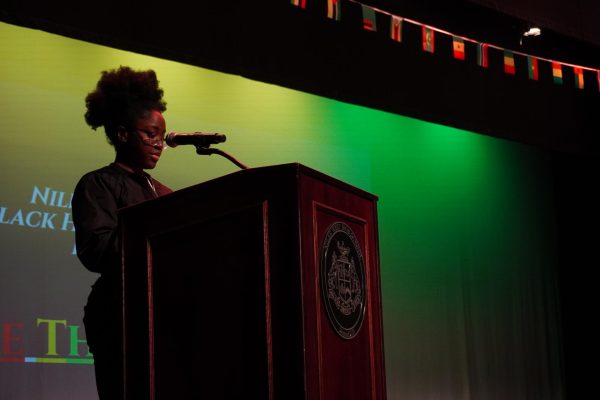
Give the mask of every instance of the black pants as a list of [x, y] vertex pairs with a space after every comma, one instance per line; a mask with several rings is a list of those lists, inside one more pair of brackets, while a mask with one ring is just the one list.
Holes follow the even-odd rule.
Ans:
[[123, 398], [122, 392], [123, 380], [122, 335], [119, 308], [118, 293], [114, 285], [110, 285], [101, 277], [94, 285], [88, 299], [83, 319], [89, 348], [94, 357], [94, 363], [97, 389], [100, 400], [119, 400]]

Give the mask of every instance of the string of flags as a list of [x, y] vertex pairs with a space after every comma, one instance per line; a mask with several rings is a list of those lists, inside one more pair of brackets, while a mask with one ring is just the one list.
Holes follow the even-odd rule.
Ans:
[[539, 62], [545, 62], [551, 64], [552, 77], [554, 84], [563, 85], [563, 70], [567, 68], [572, 69], [574, 80], [574, 86], [579, 89], [584, 89], [585, 85], [584, 70], [593, 73], [597, 79], [599, 92], [600, 90], [600, 70], [593, 68], [582, 66], [536, 56], [490, 44], [481, 42], [462, 36], [407, 18], [393, 14], [384, 10], [361, 3], [356, 0], [290, 0], [291, 4], [305, 10], [308, 2], [327, 2], [327, 18], [340, 22], [342, 18], [342, 3], [353, 3], [361, 7], [362, 15], [362, 28], [369, 31], [377, 31], [377, 15], [381, 15], [385, 18], [389, 18], [389, 39], [399, 43], [403, 41], [403, 30], [406, 23], [421, 27], [422, 45], [422, 51], [434, 54], [435, 50], [435, 41], [436, 35], [446, 35], [452, 38], [452, 47], [454, 59], [465, 61], [466, 43], [471, 43], [476, 49], [476, 55], [477, 65], [483, 68], [489, 68], [489, 60], [488, 56], [490, 48], [503, 53], [503, 67], [505, 75], [516, 75], [515, 56], [526, 58], [527, 64], [528, 78], [535, 81], [539, 81]]

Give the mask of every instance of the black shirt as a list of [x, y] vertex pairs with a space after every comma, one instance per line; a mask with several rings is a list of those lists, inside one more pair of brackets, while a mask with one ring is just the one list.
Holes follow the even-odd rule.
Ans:
[[171, 192], [171, 190], [145, 173], [143, 175], [130, 172], [113, 163], [105, 167], [88, 173], [81, 178], [75, 189], [72, 202], [73, 221], [75, 226], [77, 255], [82, 263], [88, 270], [102, 274], [107, 273], [111, 274], [118, 272], [120, 264], [120, 249], [118, 237], [118, 209], [136, 204]]

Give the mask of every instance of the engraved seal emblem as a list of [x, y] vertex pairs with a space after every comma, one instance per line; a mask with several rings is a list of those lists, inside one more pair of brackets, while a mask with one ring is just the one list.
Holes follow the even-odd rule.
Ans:
[[362, 324], [364, 318], [366, 297], [365, 276], [364, 264], [360, 244], [351, 228], [343, 222], [335, 222], [327, 229], [321, 246], [320, 281], [323, 303], [326, 309], [329, 320], [339, 336], [345, 339], [351, 339], [356, 336]]

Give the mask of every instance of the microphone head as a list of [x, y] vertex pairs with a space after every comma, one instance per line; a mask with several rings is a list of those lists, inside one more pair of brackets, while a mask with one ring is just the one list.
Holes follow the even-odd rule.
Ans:
[[193, 145], [199, 147], [208, 147], [212, 144], [222, 143], [226, 141], [226, 137], [224, 134], [216, 133], [206, 133], [202, 132], [186, 133], [181, 133], [171, 132], [165, 136], [165, 142], [170, 147], [175, 147], [179, 145]]
[[176, 133], [174, 132], [169, 132], [165, 137], [165, 142], [168, 146], [173, 148], [177, 146], [179, 144], [175, 143], [174, 138], [176, 135]]

